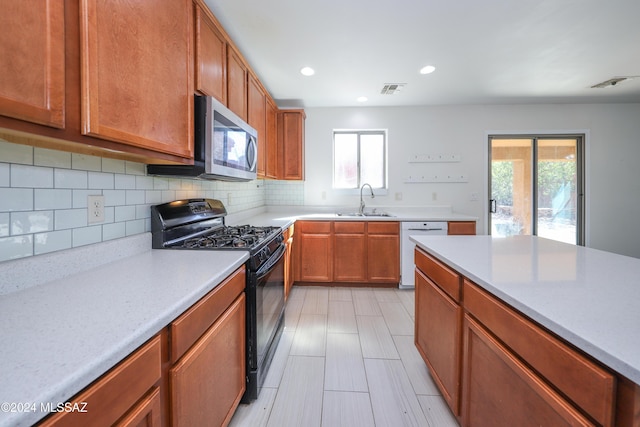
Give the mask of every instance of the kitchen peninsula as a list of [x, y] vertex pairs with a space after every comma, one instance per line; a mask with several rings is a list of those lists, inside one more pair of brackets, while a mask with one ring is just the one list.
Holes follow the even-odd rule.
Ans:
[[488, 236], [428, 236], [411, 238], [416, 244], [416, 344], [453, 413], [464, 427], [488, 417], [499, 425], [521, 425], [541, 421], [550, 425], [592, 425], [617, 426], [638, 425], [638, 407], [640, 376], [640, 313], [637, 308], [640, 260], [633, 258], [531, 236], [515, 236], [501, 239]]

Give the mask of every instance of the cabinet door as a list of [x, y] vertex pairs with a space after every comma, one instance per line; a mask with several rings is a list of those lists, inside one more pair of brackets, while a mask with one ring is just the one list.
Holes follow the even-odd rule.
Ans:
[[64, 2], [57, 0], [42, 0], [31, 2], [8, 0], [0, 0], [0, 65], [0, 114], [6, 116], [59, 128], [65, 128], [65, 57]]
[[128, 413], [129, 414], [114, 426], [117, 427], [160, 427], [161, 425], [162, 412], [161, 407], [160, 388], [156, 387]]
[[277, 134], [277, 106], [267, 95], [266, 110], [266, 156], [265, 175], [267, 178], [276, 179], [278, 178], [278, 166], [277, 161], [278, 157]]
[[372, 282], [398, 283], [400, 278], [400, 248], [399, 223], [395, 222], [368, 222], [368, 229], [367, 247], [368, 257], [368, 279]]
[[227, 64], [226, 41], [217, 28], [208, 10], [198, 4], [194, 5], [195, 47], [195, 89], [205, 95], [213, 96], [224, 104], [226, 104], [227, 94], [227, 81], [226, 77], [227, 69]]
[[331, 222], [320, 222], [311, 221], [300, 223], [297, 246], [299, 253], [299, 275], [301, 281], [314, 282], [330, 282], [333, 278], [333, 262], [332, 243]]
[[146, 2], [82, 0], [80, 8], [82, 133], [135, 146], [189, 158], [193, 158], [193, 117], [192, 28], [192, 0], [162, 0]]
[[227, 105], [230, 110], [246, 121], [248, 113], [247, 110], [247, 69], [239, 55], [231, 46], [227, 46]]
[[266, 155], [267, 139], [265, 134], [266, 124], [266, 105], [265, 96], [257, 80], [251, 75], [249, 75], [248, 86], [248, 124], [257, 131], [258, 139], [257, 162], [257, 173], [258, 177], [264, 178], [266, 169]]
[[172, 421], [173, 427], [210, 426], [226, 425], [230, 420], [246, 388], [245, 377], [245, 297], [243, 293], [234, 303], [170, 371], [170, 390]]
[[278, 113], [278, 149], [279, 165], [278, 167], [279, 179], [288, 180], [304, 180], [304, 126], [305, 114], [303, 110], [283, 110]]
[[366, 282], [367, 278], [367, 248], [365, 230], [366, 222], [350, 222], [334, 222], [334, 254], [333, 258], [334, 266], [334, 281], [339, 282]]
[[462, 308], [422, 273], [416, 269], [415, 290], [415, 342], [418, 349], [429, 368], [433, 378], [454, 415], [459, 416], [461, 337]]
[[594, 425], [585, 418], [564, 400], [552, 389], [539, 379], [535, 374], [472, 319], [466, 314], [464, 323], [465, 333], [464, 391], [462, 415], [462, 425], [471, 427], [554, 426], [590, 426]]

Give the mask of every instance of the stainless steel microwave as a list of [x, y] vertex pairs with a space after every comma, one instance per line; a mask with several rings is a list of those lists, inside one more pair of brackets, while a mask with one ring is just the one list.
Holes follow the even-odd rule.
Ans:
[[232, 181], [247, 181], [257, 179], [257, 152], [258, 136], [256, 131], [228, 108], [214, 98], [207, 96], [196, 96], [194, 98], [194, 166], [178, 165], [147, 165], [147, 172], [152, 175], [186, 176], [197, 177], [203, 179], [214, 179]]

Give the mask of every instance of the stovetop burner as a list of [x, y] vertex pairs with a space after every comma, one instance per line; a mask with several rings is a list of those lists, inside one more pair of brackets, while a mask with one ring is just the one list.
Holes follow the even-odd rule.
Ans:
[[226, 226], [212, 231], [207, 235], [187, 239], [180, 243], [174, 246], [191, 249], [200, 248], [206, 249], [223, 248], [242, 248], [249, 249], [254, 248], [272, 234], [280, 231], [279, 227], [258, 227], [247, 225], [239, 226]]

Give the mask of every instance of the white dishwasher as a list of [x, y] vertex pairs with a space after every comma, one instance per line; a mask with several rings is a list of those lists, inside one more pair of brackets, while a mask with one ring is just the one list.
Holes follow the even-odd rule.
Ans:
[[447, 235], [448, 229], [448, 223], [439, 221], [430, 221], [426, 222], [402, 222], [401, 231], [401, 278], [399, 286], [400, 289], [415, 288], [415, 270], [414, 257], [415, 243], [410, 240], [408, 236], [415, 235]]

